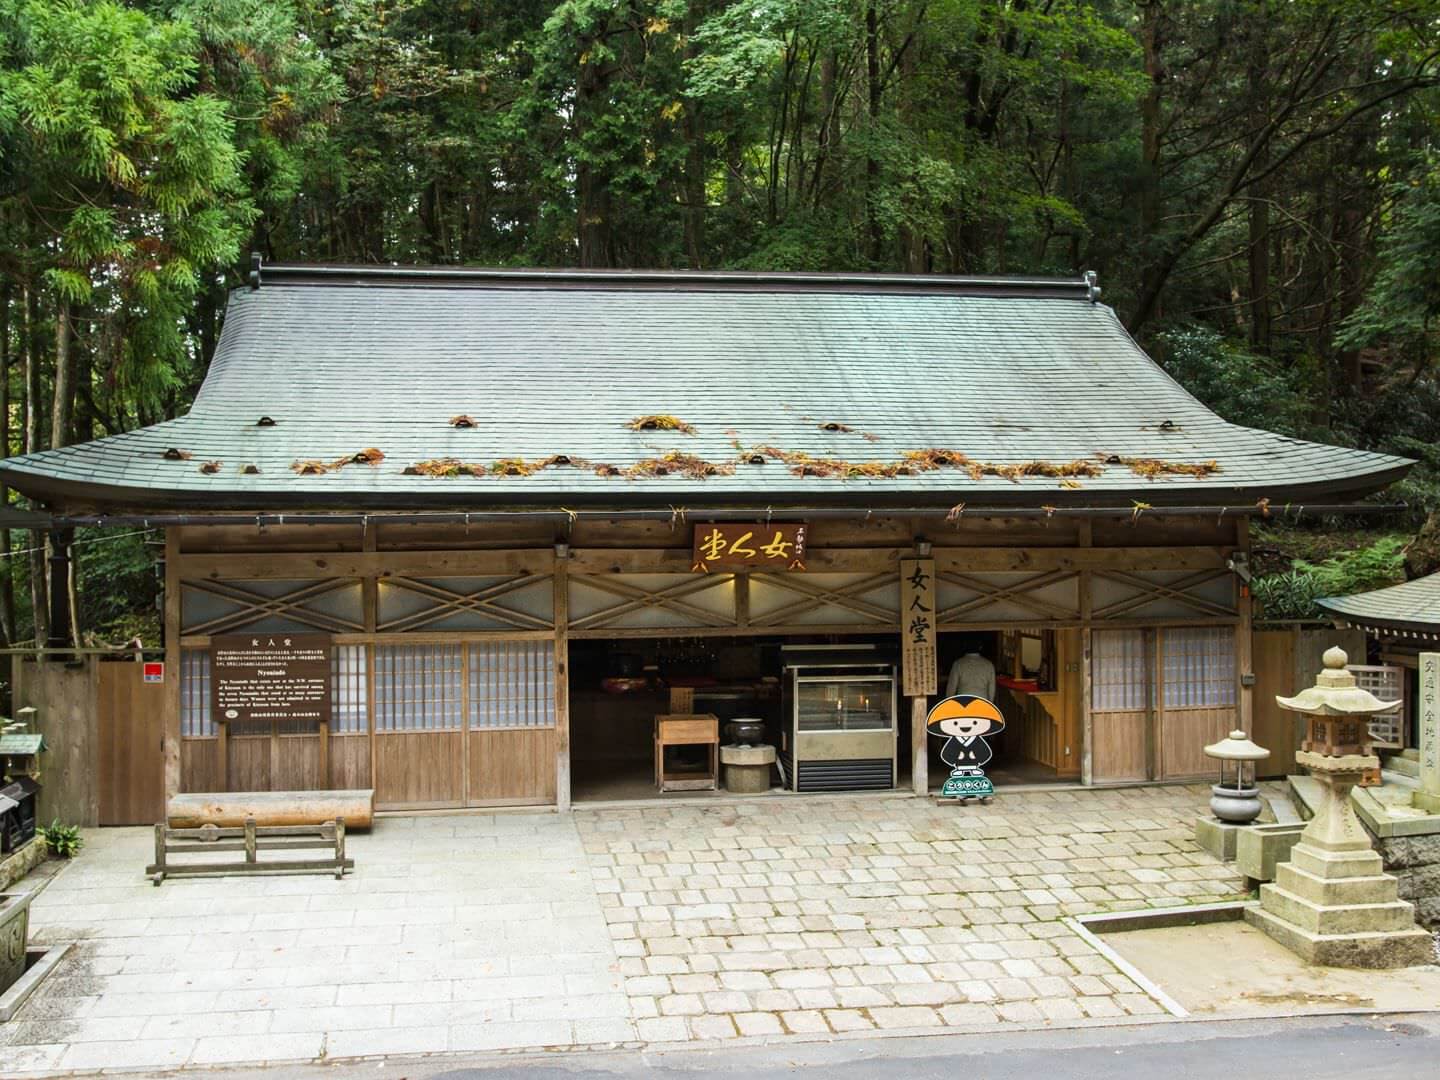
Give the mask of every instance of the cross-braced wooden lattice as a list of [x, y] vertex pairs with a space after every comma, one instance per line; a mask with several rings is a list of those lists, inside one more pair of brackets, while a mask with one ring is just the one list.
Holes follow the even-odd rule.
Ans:
[[570, 581], [621, 598], [621, 602], [583, 616], [572, 618], [569, 625], [573, 631], [614, 626], [616, 620], [632, 613], [649, 609], [662, 610], [685, 617], [687, 625], [726, 627], [736, 625], [733, 611], [729, 614], [704, 609], [684, 601], [684, 597], [734, 582], [735, 574], [713, 574], [688, 576], [683, 581], [652, 590], [620, 581], [614, 576], [571, 575]]
[[1196, 591], [1209, 583], [1230, 577], [1229, 569], [1208, 569], [1169, 583], [1156, 582], [1124, 571], [1114, 570], [1094, 571], [1094, 580], [1107, 580], [1139, 591], [1137, 595], [1129, 596], [1095, 608], [1091, 614], [1096, 621], [1119, 618], [1137, 609], [1158, 601], [1170, 600], [1203, 616], [1233, 617], [1238, 613], [1235, 604], [1223, 604], [1200, 594]]
[[321, 631], [341, 633], [364, 631], [364, 623], [307, 606], [322, 596], [359, 586], [356, 579], [339, 578], [307, 583], [279, 596], [268, 596], [229, 582], [205, 580], [192, 580], [181, 583], [184, 589], [210, 595], [236, 605], [237, 610], [185, 627], [183, 632], [194, 635], [220, 634], [244, 628], [267, 617], [283, 618]]
[[1058, 604], [1035, 594], [1038, 590], [1079, 578], [1075, 571], [1053, 571], [1031, 576], [1018, 581], [998, 583], [951, 571], [943, 571], [937, 574], [940, 582], [961, 587], [977, 595], [943, 609], [938, 613], [937, 621], [942, 624], [966, 621], [964, 616], [1002, 602], [1008, 602], [1043, 619], [1074, 620], [1079, 617], [1078, 603], [1068, 606]]
[[422, 610], [381, 622], [376, 626], [379, 632], [397, 632], [414, 631], [461, 613], [475, 613], [508, 627], [529, 630], [547, 630], [552, 628], [552, 620], [495, 603], [500, 598], [549, 580], [549, 575], [527, 574], [490, 584], [469, 592], [452, 589], [426, 581], [401, 577], [387, 577], [383, 584], [429, 599], [433, 604]]
[[751, 618], [750, 625], [760, 627], [792, 624], [796, 618], [832, 606], [862, 616], [867, 622], [889, 627], [898, 623], [898, 611], [861, 598], [878, 588], [895, 584], [897, 579], [894, 570], [869, 575], [848, 584], [832, 588], [822, 584], [814, 577], [796, 574], [752, 574], [752, 580], [799, 595], [799, 599]]

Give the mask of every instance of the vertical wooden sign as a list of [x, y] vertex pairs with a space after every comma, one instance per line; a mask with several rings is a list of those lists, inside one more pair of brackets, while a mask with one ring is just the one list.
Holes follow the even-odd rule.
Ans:
[[900, 561], [902, 666], [901, 679], [903, 695], [911, 697], [925, 697], [935, 693], [938, 685], [938, 667], [936, 647], [936, 600], [935, 561], [931, 559], [905, 559]]

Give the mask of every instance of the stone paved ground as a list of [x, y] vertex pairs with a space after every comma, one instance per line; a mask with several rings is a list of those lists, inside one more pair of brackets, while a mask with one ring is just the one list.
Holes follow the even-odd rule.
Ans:
[[791, 797], [638, 808], [382, 819], [373, 833], [349, 838], [358, 871], [341, 883], [327, 876], [171, 880], [156, 890], [141, 875], [151, 841], [147, 830], [92, 830], [86, 852], [35, 899], [34, 938], [76, 942], [70, 957], [0, 1035], [0, 1074], [461, 1051], [920, 1030], [1007, 1024], [1063, 1023], [1161, 1013], [1161, 1007], [1060, 921], [1062, 915], [1130, 907], [1198, 903], [1238, 894], [1235, 872], [1194, 847], [1189, 823], [1207, 792], [1193, 787], [1014, 794], [965, 808], [900, 797]]
[[1202, 789], [1152, 788], [1105, 792], [1074, 791], [1003, 796], [987, 807], [942, 805], [912, 798], [789, 800], [576, 814], [576, 818], [617, 951], [638, 1035], [645, 1041], [1066, 1021], [1161, 1013], [1160, 1006], [1059, 920], [1062, 916], [1139, 907], [1203, 903], [1237, 895], [1242, 882], [1192, 842], [1192, 820]]

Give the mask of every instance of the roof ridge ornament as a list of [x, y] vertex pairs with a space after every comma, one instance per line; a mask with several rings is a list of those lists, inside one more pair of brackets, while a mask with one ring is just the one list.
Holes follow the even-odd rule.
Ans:
[[1092, 270], [1085, 270], [1082, 275], [1086, 285], [1087, 293], [1087, 297], [1090, 303], [1094, 304], [1098, 303], [1102, 290], [1097, 284], [1098, 276], [1096, 272]]
[[261, 273], [263, 260], [261, 253], [252, 251], [250, 254], [250, 270], [248, 276], [248, 281], [251, 291], [258, 291], [261, 283]]

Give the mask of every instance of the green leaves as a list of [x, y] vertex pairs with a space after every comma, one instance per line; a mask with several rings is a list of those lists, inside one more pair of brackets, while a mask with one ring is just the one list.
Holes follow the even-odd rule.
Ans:
[[83, 308], [84, 318], [104, 321], [117, 331], [99, 340], [113, 351], [98, 359], [118, 384], [135, 391], [141, 410], [156, 408], [190, 356], [181, 329], [206, 272], [233, 264], [255, 214], [242, 173], [243, 158], [225, 101], [198, 88], [200, 37], [189, 21], [152, 18], [143, 11], [106, 1], [32, 0], [5, 6], [0, 22], [25, 29], [9, 39], [12, 61], [0, 73], [0, 113], [6, 120], [7, 168], [26, 183], [7, 200], [6, 210], [24, 223], [19, 233], [35, 239], [26, 257], [57, 302]]

